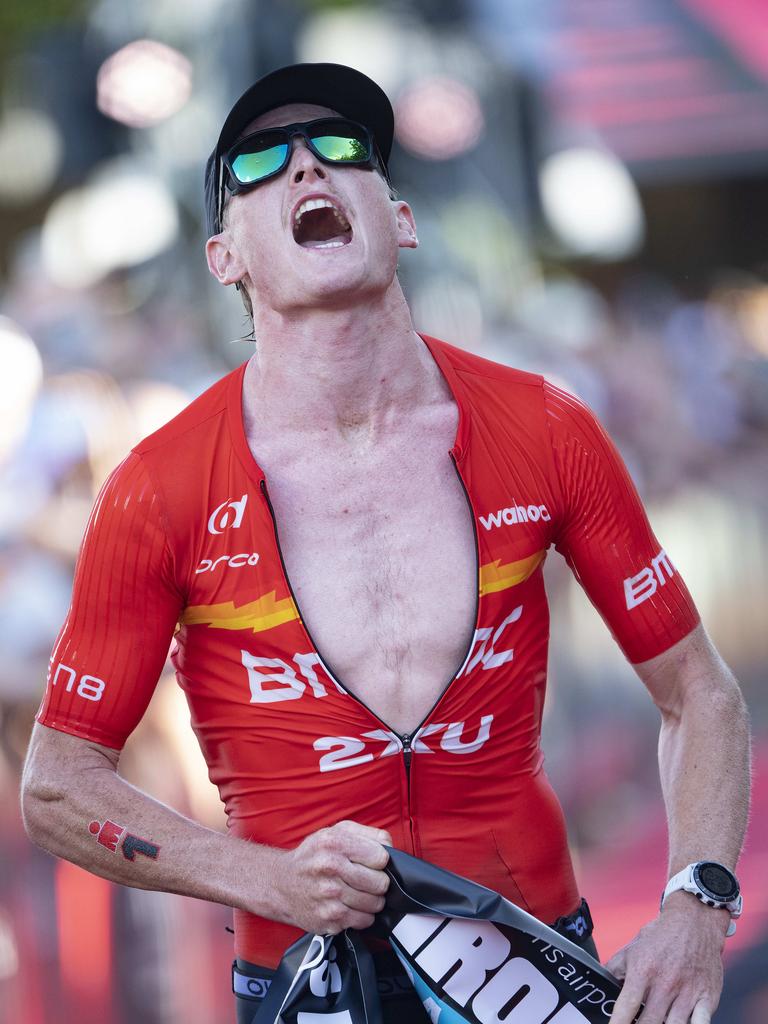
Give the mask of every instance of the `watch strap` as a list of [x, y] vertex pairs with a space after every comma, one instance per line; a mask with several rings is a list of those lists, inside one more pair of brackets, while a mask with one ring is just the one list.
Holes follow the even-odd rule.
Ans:
[[674, 892], [680, 889], [691, 893], [703, 903], [717, 909], [726, 909], [731, 917], [726, 935], [727, 938], [734, 934], [736, 929], [736, 919], [741, 916], [743, 905], [743, 900], [741, 892], [734, 901], [717, 903], [705, 897], [694, 880], [694, 870], [700, 862], [695, 862], [688, 865], [669, 879], [661, 898], [660, 908], [663, 908], [666, 899]]
[[[678, 890], [682, 889], [695, 892], [693, 884], [693, 869], [696, 864], [690, 864], [670, 878], [663, 892], [661, 899], [661, 907], [663, 907], [665, 901], [669, 895]], [[686, 889], [687, 884], [690, 888]]]

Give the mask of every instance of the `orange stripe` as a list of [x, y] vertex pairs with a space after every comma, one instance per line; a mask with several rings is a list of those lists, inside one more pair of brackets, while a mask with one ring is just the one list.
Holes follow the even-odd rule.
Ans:
[[485, 564], [480, 567], [480, 596], [510, 588], [528, 579], [544, 560], [546, 552], [542, 550], [526, 558], [502, 565], [500, 559]]
[[[208, 605], [191, 605], [184, 610], [179, 621], [185, 625], [205, 625], [211, 628], [230, 630], [251, 630], [255, 633], [267, 630], [287, 622], [299, 619], [298, 611], [291, 596], [276, 601], [274, 590], [253, 601], [239, 606], [232, 601]], [[526, 558], [510, 563], [502, 564], [500, 559], [480, 566], [480, 596], [509, 588], [526, 580], [544, 560], [545, 551], [540, 551]]]
[[251, 629], [254, 633], [270, 629], [283, 623], [298, 619], [299, 615], [295, 604], [290, 596], [280, 600], [275, 600], [274, 590], [253, 601], [237, 607], [232, 601], [208, 605], [187, 606], [179, 620], [183, 625], [206, 625], [215, 629], [238, 630]]

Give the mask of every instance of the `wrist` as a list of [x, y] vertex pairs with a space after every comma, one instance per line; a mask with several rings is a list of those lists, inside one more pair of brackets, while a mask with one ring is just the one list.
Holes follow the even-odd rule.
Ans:
[[662, 908], [670, 897], [680, 892], [693, 895], [700, 904], [715, 911], [723, 910], [729, 915], [729, 923], [725, 937], [732, 935], [736, 929], [735, 921], [742, 914], [743, 902], [738, 881], [731, 870], [720, 862], [712, 861], [699, 861], [690, 863], [670, 878], [661, 897]]
[[283, 920], [280, 884], [279, 883], [285, 871], [284, 862], [290, 852], [279, 848], [258, 844], [249, 840], [242, 840], [242, 844], [238, 842], [238, 860], [235, 899], [231, 905], [235, 908], [273, 920]]
[[726, 908], [712, 908], [701, 903], [694, 894], [680, 889], [670, 894], [665, 900], [660, 912], [660, 917], [671, 917], [684, 918], [697, 928], [709, 929], [715, 934], [720, 933], [724, 942], [731, 923], [731, 914]]

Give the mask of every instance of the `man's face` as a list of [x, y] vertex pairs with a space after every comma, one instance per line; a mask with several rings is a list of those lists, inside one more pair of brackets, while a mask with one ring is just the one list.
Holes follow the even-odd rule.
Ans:
[[[228, 195], [223, 231], [208, 242], [207, 250], [210, 270], [223, 284], [242, 279], [256, 308], [266, 306], [282, 314], [301, 307], [344, 306], [366, 295], [381, 293], [393, 282], [399, 248], [417, 245], [412, 214], [406, 203], [389, 199], [388, 185], [377, 171], [366, 168], [334, 166], [317, 159], [300, 136], [295, 136], [288, 167], [277, 176], [240, 195]], [[259, 117], [244, 128], [241, 137], [262, 129], [339, 114], [329, 108], [303, 103], [281, 106]], [[305, 207], [308, 200], [315, 200], [315, 209]]]

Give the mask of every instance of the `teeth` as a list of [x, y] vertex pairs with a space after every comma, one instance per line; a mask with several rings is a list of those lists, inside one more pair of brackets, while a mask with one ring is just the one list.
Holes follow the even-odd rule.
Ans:
[[330, 208], [335, 209], [334, 204], [329, 200], [325, 198], [317, 198], [313, 199], [305, 200], [300, 206], [297, 212], [298, 217], [311, 210], [326, 208]]
[[326, 242], [315, 245], [313, 248], [330, 248], [343, 247], [345, 243], [338, 241], [331, 240], [331, 241]]
[[296, 212], [294, 220], [295, 225], [298, 226], [304, 213], [317, 209], [328, 208], [332, 209], [339, 223], [343, 225], [346, 220], [341, 212], [334, 203], [325, 198], [307, 199], [300, 205]]

